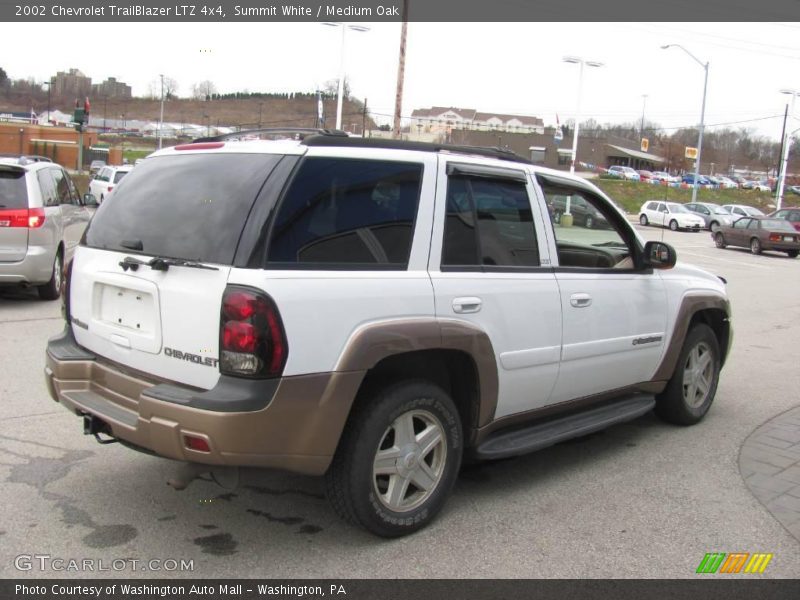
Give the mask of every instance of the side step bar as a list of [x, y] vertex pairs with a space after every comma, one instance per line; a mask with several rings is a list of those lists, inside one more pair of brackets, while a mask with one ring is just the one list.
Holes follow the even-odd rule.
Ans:
[[654, 396], [645, 394], [626, 397], [609, 404], [557, 419], [544, 422], [539, 422], [528, 427], [506, 432], [499, 432], [483, 441], [475, 450], [476, 457], [485, 460], [499, 459], [533, 452], [569, 439], [583, 436], [606, 428], [614, 424], [635, 419], [650, 411], [656, 405]]

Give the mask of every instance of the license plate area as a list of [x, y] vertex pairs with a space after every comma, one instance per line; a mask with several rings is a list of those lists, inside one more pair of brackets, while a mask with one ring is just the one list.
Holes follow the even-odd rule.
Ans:
[[97, 316], [100, 321], [110, 325], [134, 332], [145, 334], [152, 334], [155, 330], [156, 324], [155, 303], [152, 294], [139, 290], [135, 290], [108, 284], [98, 284], [99, 290], [99, 308]]
[[783, 239], [783, 241], [788, 242], [794, 242], [795, 240], [796, 239], [792, 236], [784, 236]]

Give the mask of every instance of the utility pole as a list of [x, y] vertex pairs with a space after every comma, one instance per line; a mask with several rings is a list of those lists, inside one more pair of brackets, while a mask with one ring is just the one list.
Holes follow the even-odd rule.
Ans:
[[362, 114], [362, 137], [366, 137], [366, 126], [367, 104], [368, 100], [369, 99], [365, 98], [364, 103]]
[[48, 86], [48, 92], [47, 113], [47, 123], [49, 126], [50, 120], [51, 98], [51, 93], [52, 79], [47, 82], [44, 83]]
[[403, 0], [403, 7], [401, 37], [399, 53], [398, 73], [397, 80], [395, 106], [393, 126], [393, 137], [399, 140], [401, 132], [401, 119], [405, 64], [407, 31], [408, 23], [408, 0]]
[[159, 124], [158, 139], [158, 149], [162, 149], [162, 140], [164, 105], [164, 75], [160, 74], [161, 91], [160, 114]]
[[[788, 102], [785, 107], [785, 112], [784, 116], [782, 132], [781, 137], [781, 143], [777, 173], [779, 178], [781, 173], [783, 173], [782, 167], [783, 163], [784, 145], [786, 142], [786, 132], [789, 107]], [[776, 199], [777, 201], [778, 193], [776, 188]]]

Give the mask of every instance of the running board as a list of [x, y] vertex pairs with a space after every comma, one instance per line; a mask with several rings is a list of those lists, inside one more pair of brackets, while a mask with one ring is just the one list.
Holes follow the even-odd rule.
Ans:
[[475, 450], [476, 458], [488, 460], [510, 457], [536, 451], [569, 439], [583, 436], [606, 428], [615, 424], [635, 419], [650, 411], [655, 405], [654, 395], [641, 394], [627, 397], [608, 404], [554, 420], [537, 423], [528, 427], [507, 432], [499, 432], [482, 442]]

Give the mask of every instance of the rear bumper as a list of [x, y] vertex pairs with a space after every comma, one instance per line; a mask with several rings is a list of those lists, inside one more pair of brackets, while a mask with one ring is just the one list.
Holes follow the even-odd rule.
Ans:
[[[113, 436], [167, 458], [213, 465], [270, 467], [310, 475], [320, 475], [326, 471], [334, 454], [353, 400], [364, 375], [363, 371], [326, 373], [283, 378], [265, 387], [264, 381], [238, 381], [233, 387], [221, 377], [221, 384], [208, 393], [183, 386], [149, 380], [96, 357], [78, 345], [67, 327], [64, 333], [51, 339], [48, 345], [45, 372], [46, 381], [51, 397], [75, 414], [95, 416], [107, 423]], [[207, 440], [211, 452], [203, 452], [187, 448], [184, 439], [185, 434]], [[262, 406], [255, 410], [227, 410], [223, 393], [235, 389], [236, 398], [230, 397], [236, 406]], [[214, 397], [218, 405], [206, 403], [206, 408], [199, 408], [195, 399], [211, 396], [211, 392], [218, 392]], [[270, 398], [263, 398], [270, 388], [274, 391]]]
[[16, 262], [0, 262], [0, 285], [10, 285], [29, 284], [34, 285], [47, 283], [52, 276], [53, 263], [55, 258], [55, 248], [49, 248], [41, 246], [28, 246], [27, 253], [23, 259]]

